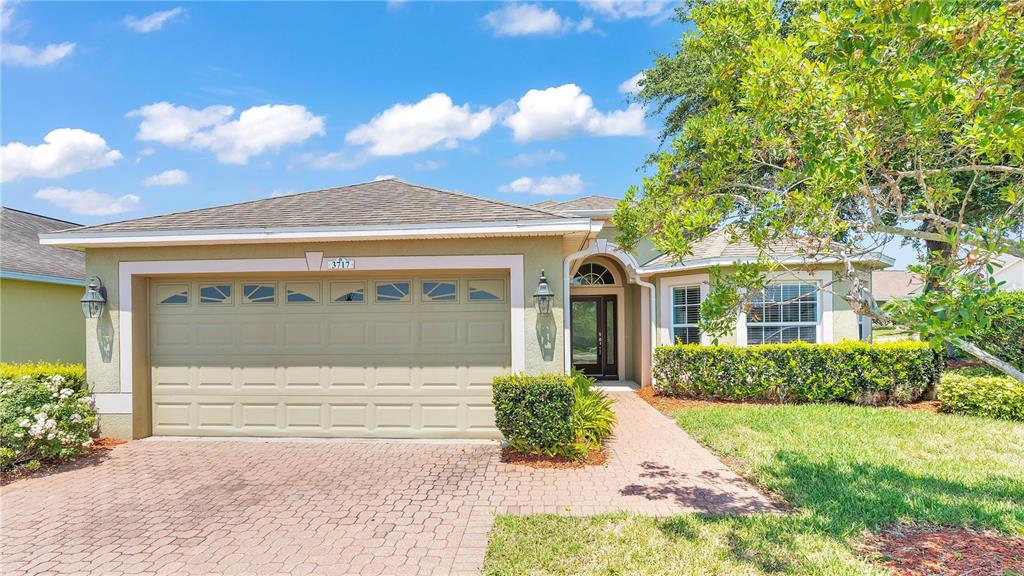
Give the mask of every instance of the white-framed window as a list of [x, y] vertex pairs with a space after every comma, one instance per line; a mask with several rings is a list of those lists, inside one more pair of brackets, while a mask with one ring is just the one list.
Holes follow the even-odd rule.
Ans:
[[817, 343], [818, 339], [819, 309], [819, 292], [817, 284], [802, 282], [785, 282], [766, 285], [763, 295], [753, 299], [751, 311], [746, 316], [747, 345], [775, 343], [784, 343], [798, 341]]
[[696, 285], [689, 286], [677, 286], [672, 288], [672, 343], [695, 344], [700, 344], [700, 332], [698, 326], [700, 315], [700, 286]]

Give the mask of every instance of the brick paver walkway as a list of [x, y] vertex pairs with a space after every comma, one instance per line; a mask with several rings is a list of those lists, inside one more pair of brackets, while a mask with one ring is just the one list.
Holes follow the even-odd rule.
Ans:
[[0, 574], [429, 574], [476, 573], [481, 566], [494, 514], [560, 513], [587, 514], [618, 510], [657, 515], [685, 512], [738, 513], [773, 509], [767, 500], [668, 420], [631, 393], [615, 393], [619, 423], [607, 466], [564, 470], [527, 468], [500, 463], [496, 444], [331, 441], [259, 442], [255, 441], [145, 440], [118, 446], [102, 463], [18, 481], [0, 490]]

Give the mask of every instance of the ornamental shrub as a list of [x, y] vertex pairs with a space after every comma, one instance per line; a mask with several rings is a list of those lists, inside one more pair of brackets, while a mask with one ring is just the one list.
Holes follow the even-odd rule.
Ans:
[[900, 341], [880, 344], [845, 342], [834, 344], [813, 344], [801, 343], [760, 345], [747, 347], [684, 345], [661, 347], [656, 350], [653, 369], [656, 387], [661, 393], [683, 397], [712, 399], [785, 402], [850, 402], [865, 405], [898, 405], [916, 400], [938, 383], [943, 365], [941, 356], [924, 342]]
[[492, 392], [496, 423], [511, 448], [521, 453], [551, 456], [574, 456], [572, 411], [574, 400], [570, 377], [562, 374], [545, 374], [534, 376], [522, 374], [513, 374], [496, 377], [493, 382]]
[[1010, 377], [997, 375], [984, 369], [975, 369], [949, 372], [943, 375], [938, 390], [938, 397], [941, 411], [959, 414], [982, 416], [1020, 421], [1024, 421], [1024, 384]]
[[41, 382], [52, 376], [59, 376], [63, 378], [64, 386], [78, 391], [87, 389], [84, 365], [75, 363], [57, 363], [40, 362], [36, 363], [0, 363], [0, 382], [19, 381], [25, 376], [34, 381]]
[[92, 442], [91, 435], [96, 429], [97, 420], [89, 391], [83, 387], [76, 388], [76, 383], [59, 374], [34, 379], [26, 373], [19, 378], [0, 382], [0, 471], [23, 465], [38, 467], [40, 459], [70, 459], [83, 453]]

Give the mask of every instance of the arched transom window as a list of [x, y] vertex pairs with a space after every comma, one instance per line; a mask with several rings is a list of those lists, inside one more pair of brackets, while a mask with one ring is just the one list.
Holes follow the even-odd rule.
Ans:
[[595, 263], [583, 263], [573, 277], [572, 284], [576, 286], [612, 285], [616, 282], [611, 271], [601, 264]]

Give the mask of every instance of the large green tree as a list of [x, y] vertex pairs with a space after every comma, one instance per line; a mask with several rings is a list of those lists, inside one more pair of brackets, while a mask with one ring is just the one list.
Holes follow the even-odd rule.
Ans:
[[[851, 287], [844, 296], [858, 313], [914, 327], [935, 344], [952, 343], [1024, 381], [1024, 373], [986, 352], [970, 338], [991, 321], [982, 311], [998, 289], [990, 275], [996, 259], [1004, 253], [1024, 257], [1022, 230], [1024, 186], [1024, 0], [1004, 1], [821, 0], [815, 1], [729, 0], [721, 2], [693, 1], [678, 10], [678, 19], [693, 26], [684, 33], [675, 53], [660, 56], [642, 78], [638, 98], [652, 114], [665, 118], [661, 147], [648, 158], [654, 174], [630, 189], [614, 215], [626, 247], [648, 236], [656, 247], [682, 261], [695, 242], [723, 227], [731, 237], [752, 241], [762, 254], [757, 263], [738, 266], [733, 273], [713, 275], [711, 293], [703, 308], [703, 328], [715, 336], [731, 328], [730, 318], [763, 288], [767, 275], [787, 265], [771, 249], [780, 242], [797, 243], [805, 263], [841, 262], [836, 281]], [[922, 294], [882, 311], [875, 303], [856, 262], [895, 239], [917, 246], [923, 262], [912, 269], [927, 280]]]

